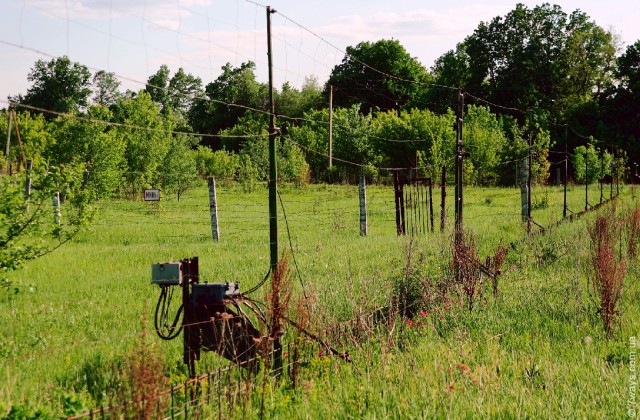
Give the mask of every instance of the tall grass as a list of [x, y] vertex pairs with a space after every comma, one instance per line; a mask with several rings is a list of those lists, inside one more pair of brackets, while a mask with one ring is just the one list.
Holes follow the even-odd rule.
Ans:
[[[618, 303], [629, 308], [620, 322], [620, 332], [607, 340], [600, 319], [584, 311], [586, 277], [581, 277], [590, 252], [587, 234], [588, 217], [549, 231], [547, 236], [523, 242], [508, 254], [500, 278], [499, 298], [475, 300], [472, 312], [451, 299], [434, 303], [427, 317], [415, 312], [413, 321], [425, 327], [391, 329], [387, 324], [342, 330], [341, 342], [327, 333], [330, 343], [348, 350], [352, 363], [329, 357], [312, 341], [285, 324], [283, 343], [299, 342], [295, 379], [267, 377], [263, 394], [245, 387], [247, 399], [238, 398], [236, 390], [222, 388], [220, 410], [215, 387], [209, 405], [202, 401], [202, 417], [216, 417], [221, 409], [224, 417], [377, 417], [620, 417], [625, 413], [622, 402], [628, 374], [628, 352], [623, 339], [639, 329], [640, 311], [628, 299], [638, 294], [639, 282], [626, 282], [631, 293], [622, 295]], [[54, 417], [101, 405], [100, 392], [116, 381], [110, 366], [125, 366], [125, 359], [140, 349], [140, 315], [156, 304], [159, 290], [150, 283], [150, 264], [199, 255], [201, 281], [239, 281], [243, 291], [262, 281], [269, 265], [267, 190], [244, 193], [233, 185], [218, 190], [221, 241], [211, 241], [206, 190], [203, 185], [177, 201], [165, 201], [152, 208], [141, 202], [105, 201], [93, 227], [67, 246], [7, 277], [18, 293], [0, 291], [0, 417], [14, 411], [42, 410]], [[348, 186], [311, 186], [306, 189], [282, 188], [295, 253], [307, 295], [316, 297], [305, 308], [306, 329], [317, 333], [389, 303], [394, 281], [404, 274], [410, 237], [396, 237], [392, 189], [368, 185], [369, 236], [360, 238], [357, 188]], [[492, 255], [498, 245], [516, 241], [525, 235], [519, 212], [519, 191], [512, 189], [465, 189], [465, 226], [475, 232], [478, 255]], [[452, 203], [447, 202], [448, 231], [412, 238], [413, 275], [438, 288], [438, 281], [450, 266], [446, 257], [450, 249]], [[146, 332], [162, 365], [162, 378], [173, 385], [185, 379], [181, 341], [162, 342]], [[557, 220], [562, 214], [561, 189], [551, 188], [548, 207], [533, 211], [536, 221]], [[212, 353], [204, 353], [198, 364], [198, 372], [212, 371], [228, 363]], [[292, 312], [296, 313], [303, 286], [297, 277], [290, 283]], [[570, 191], [571, 206], [578, 209], [584, 190]], [[96, 390], [82, 376], [95, 372]], [[267, 291], [260, 289], [254, 298], [267, 301]], [[541, 258], [546, 248], [554, 249], [554, 258]], [[280, 245], [289, 244], [281, 231]]]

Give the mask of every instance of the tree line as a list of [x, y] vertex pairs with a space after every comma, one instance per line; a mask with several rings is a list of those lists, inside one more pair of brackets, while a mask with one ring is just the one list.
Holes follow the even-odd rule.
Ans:
[[[639, 159], [640, 40], [622, 50], [617, 35], [601, 27], [579, 10], [567, 14], [558, 6], [545, 4], [531, 8], [519, 4], [510, 13], [479, 24], [475, 31], [427, 69], [396, 40], [365, 41], [350, 47], [323, 86], [310, 76], [299, 89], [286, 83], [274, 92], [279, 133], [278, 162], [280, 180], [301, 185], [311, 181], [350, 181], [363, 173], [373, 178], [385, 178], [389, 173], [379, 168], [419, 168], [428, 176], [436, 176], [444, 165], [452, 168], [455, 138], [454, 124], [457, 88], [465, 92], [464, 141], [470, 156], [465, 163], [465, 182], [480, 185], [513, 185], [515, 162], [529, 155], [529, 138], [533, 137], [534, 174], [538, 183], [548, 182], [552, 153], [570, 151], [576, 181], [593, 180], [621, 170], [624, 165], [622, 150], [633, 160]], [[83, 65], [64, 57], [37, 61], [27, 77], [31, 84], [26, 93], [12, 97], [24, 149], [12, 148], [8, 160], [17, 168], [24, 155], [41, 165], [72, 168], [86, 174], [87, 189], [97, 198], [115, 194], [136, 197], [142, 188], [153, 186], [180, 194], [196, 182], [198, 175], [238, 180], [247, 191], [267, 178], [267, 153], [269, 86], [256, 80], [255, 64], [249, 61], [236, 66], [225, 64], [217, 78], [208, 84], [181, 68], [174, 73], [163, 64], [140, 91], [123, 91], [115, 74], [99, 71], [93, 74]], [[333, 103], [333, 165], [329, 166], [329, 95]], [[589, 174], [582, 170], [584, 159], [588, 160]], [[6, 136], [6, 125], [0, 134]]]

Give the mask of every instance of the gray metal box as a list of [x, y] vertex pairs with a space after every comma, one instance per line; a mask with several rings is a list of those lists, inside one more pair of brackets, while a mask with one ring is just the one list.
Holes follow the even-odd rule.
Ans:
[[167, 262], [155, 264], [152, 265], [152, 284], [165, 285], [178, 285], [182, 283], [181, 262]]
[[200, 301], [215, 304], [221, 303], [225, 297], [239, 292], [239, 288], [238, 283], [212, 283], [194, 284], [192, 287], [192, 292], [191, 297], [192, 303], [196, 303]]

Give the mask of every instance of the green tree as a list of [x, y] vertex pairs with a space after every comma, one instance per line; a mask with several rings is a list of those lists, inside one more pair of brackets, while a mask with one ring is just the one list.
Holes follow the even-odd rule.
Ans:
[[[0, 273], [18, 269], [28, 261], [38, 258], [54, 250], [70, 240], [90, 219], [91, 213], [87, 197], [82, 190], [81, 167], [68, 166], [64, 168], [51, 166], [46, 169], [43, 164], [34, 167], [32, 175], [33, 186], [29, 200], [25, 200], [24, 176], [0, 177]], [[54, 209], [51, 205], [55, 192], [64, 192], [68, 198], [61, 206], [61, 217], [54, 219]], [[7, 290], [15, 290], [7, 279], [2, 279], [0, 286]]]
[[[354, 105], [349, 108], [335, 108], [333, 114], [333, 155], [334, 159], [333, 164], [341, 168], [343, 173], [352, 178], [361, 173], [361, 165], [377, 165], [381, 160], [375, 153], [371, 138], [373, 131], [371, 114], [363, 116], [358, 105]], [[304, 147], [305, 160], [310, 164], [310, 171], [318, 177], [326, 172], [328, 168], [329, 142], [329, 114], [327, 109], [315, 110], [305, 113], [304, 122], [298, 127], [292, 127], [288, 133], [288, 138]], [[358, 165], [342, 164], [341, 160], [347, 161]]]
[[178, 202], [182, 195], [198, 183], [198, 175], [196, 165], [195, 151], [193, 151], [191, 145], [192, 141], [186, 135], [179, 135], [171, 138], [168, 151], [163, 160], [162, 164], [159, 168], [160, 185], [164, 191], [170, 191], [176, 194]]
[[356, 47], [349, 46], [341, 63], [335, 66], [325, 86], [325, 95], [328, 96], [329, 86], [334, 86], [333, 104], [340, 107], [349, 107], [355, 104], [362, 104], [363, 113], [368, 114], [371, 110], [378, 109], [384, 112], [393, 109], [398, 110], [404, 107], [421, 91], [425, 89], [425, 84], [432, 79], [424, 66], [411, 56], [397, 40], [380, 40], [376, 42], [361, 42]]
[[[192, 127], [200, 133], [217, 134], [221, 131], [235, 126], [239, 119], [247, 113], [247, 107], [262, 110], [268, 110], [268, 87], [256, 81], [255, 70], [255, 64], [250, 61], [240, 65], [240, 67], [234, 67], [229, 63], [222, 67], [222, 74], [214, 81], [208, 84], [205, 89], [206, 97], [195, 101], [189, 112], [189, 120]], [[221, 143], [208, 140], [211, 146], [221, 148]]]
[[[50, 61], [38, 60], [29, 73], [27, 78], [32, 84], [24, 97], [20, 96], [14, 101], [46, 110], [50, 110], [59, 113], [66, 113], [84, 108], [88, 105], [88, 99], [91, 94], [91, 75], [86, 66], [71, 62], [67, 55]], [[44, 114], [47, 118], [52, 119], [56, 115]]]
[[125, 143], [122, 137], [117, 135], [116, 131], [108, 130], [107, 126], [93, 121], [109, 121], [112, 117], [111, 110], [102, 106], [93, 106], [88, 109], [87, 119], [79, 119], [69, 116], [59, 117], [51, 123], [51, 134], [56, 140], [50, 149], [51, 162], [58, 165], [82, 164], [87, 173], [87, 188], [98, 198], [111, 196], [122, 182], [122, 169], [125, 165], [124, 153], [125, 149]]
[[116, 104], [122, 95], [119, 91], [121, 83], [116, 77], [114, 73], [104, 71], [100, 70], [93, 75], [93, 103], [108, 107]]
[[486, 107], [472, 105], [468, 107], [464, 122], [464, 139], [465, 149], [471, 153], [469, 159], [472, 163], [475, 172], [474, 177], [479, 185], [493, 185], [498, 182], [498, 171], [503, 149], [507, 142], [507, 138], [497, 117]]
[[151, 186], [158, 181], [158, 170], [168, 151], [171, 143], [171, 135], [172, 125], [170, 120], [163, 118], [158, 107], [147, 92], [142, 91], [134, 98], [127, 98], [120, 101], [114, 109], [114, 120], [122, 125], [114, 128], [115, 135], [125, 144], [124, 157], [126, 164], [123, 176], [125, 183], [126, 193], [131, 196], [135, 196], [143, 189]]
[[448, 64], [438, 70], [447, 69], [447, 82], [465, 81], [465, 90], [503, 106], [521, 108], [537, 107], [550, 111], [565, 113], [569, 111], [577, 98], [594, 98], [594, 93], [607, 87], [610, 83], [615, 61], [615, 39], [610, 32], [601, 28], [583, 12], [577, 10], [568, 16], [558, 5], [545, 4], [531, 8], [519, 3], [516, 8], [503, 17], [499, 16], [488, 22], [481, 22], [472, 35], [467, 37], [455, 53], [448, 52], [436, 63]]
[[[22, 153], [16, 138], [15, 128], [14, 124], [17, 123], [21, 136], [22, 148], [26, 159], [32, 159], [35, 165], [46, 162], [49, 155], [50, 146], [55, 140], [51, 135], [47, 126], [47, 122], [43, 115], [36, 112], [25, 111], [21, 112], [16, 112], [15, 117], [10, 128], [13, 132], [9, 160], [12, 162], [22, 162]], [[3, 139], [7, 139], [7, 125], [4, 124], [0, 126], [0, 135]], [[8, 122], [7, 115], [7, 111], [0, 112], [0, 119]]]
[[454, 115], [450, 113], [443, 115], [437, 115], [427, 110], [412, 109], [414, 110], [398, 114], [395, 110], [378, 114], [374, 121], [375, 136], [374, 140], [376, 149], [383, 158], [386, 166], [401, 168], [409, 168], [416, 167], [416, 162], [420, 164], [429, 176], [437, 178], [443, 165], [450, 166], [454, 150], [455, 136], [453, 129]]

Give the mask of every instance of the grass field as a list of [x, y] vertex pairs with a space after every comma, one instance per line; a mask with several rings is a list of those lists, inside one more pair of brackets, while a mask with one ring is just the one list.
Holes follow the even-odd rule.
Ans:
[[[629, 261], [623, 297], [621, 323], [608, 341], [587, 286], [589, 243], [586, 225], [594, 218], [591, 214], [520, 243], [508, 254], [497, 299], [488, 290], [470, 313], [455, 294], [438, 315], [424, 314], [409, 327], [406, 321], [380, 327], [372, 334], [348, 344], [353, 364], [321, 355], [310, 345], [296, 386], [270, 378], [233, 405], [225, 405], [223, 416], [240, 417], [382, 418], [393, 417], [544, 417], [621, 418], [627, 415], [627, 401], [630, 397], [630, 338], [640, 335], [638, 261]], [[161, 341], [153, 332], [152, 320], [159, 289], [149, 283], [152, 263], [199, 256], [201, 277], [208, 281], [238, 281], [244, 291], [261, 281], [269, 267], [267, 190], [245, 193], [236, 185], [218, 186], [220, 242], [212, 242], [207, 193], [204, 184], [178, 201], [166, 196], [160, 204], [114, 200], [100, 202], [93, 225], [69, 244], [12, 274], [0, 290], [0, 417], [58, 416], [79, 414], [108, 402], [123, 365], [144, 343], [162, 364], [159, 374], [174, 383], [184, 377], [181, 340]], [[294, 296], [301, 296], [302, 286], [313, 297], [312, 326], [319, 329], [389, 303], [394, 283], [401, 277], [406, 264], [409, 238], [396, 236], [393, 189], [381, 186], [367, 186], [369, 235], [359, 236], [358, 187], [313, 185], [303, 189], [280, 188], [292, 245], [301, 275], [293, 277]], [[475, 234], [482, 259], [499, 245], [521, 240], [525, 232], [520, 217], [520, 190], [503, 188], [465, 188], [464, 226]], [[447, 191], [447, 230], [439, 234], [439, 190], [434, 193], [436, 231], [411, 240], [415, 268], [425, 280], [439, 278], [450, 261], [453, 191]], [[533, 219], [544, 227], [562, 217], [563, 195], [561, 187], [535, 188]], [[574, 212], [584, 210], [584, 187], [569, 188], [568, 207]], [[284, 215], [279, 207], [279, 242], [282, 252], [291, 254]], [[228, 364], [209, 352], [198, 365], [200, 373]], [[637, 205], [630, 187], [623, 187], [618, 209]], [[203, 417], [218, 417], [218, 403], [201, 408]], [[594, 184], [589, 191], [589, 204], [600, 202], [600, 188]], [[604, 199], [609, 198], [609, 187], [604, 187]], [[264, 298], [262, 288], [255, 297]]]

